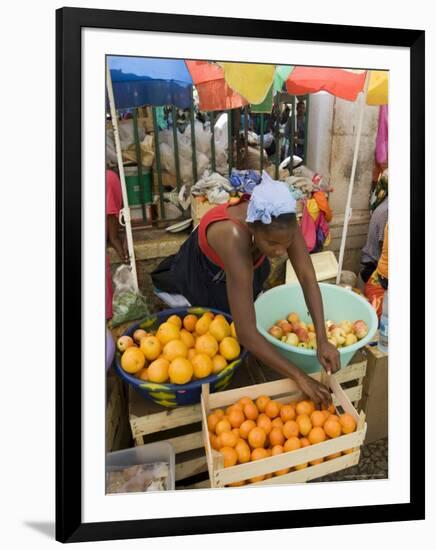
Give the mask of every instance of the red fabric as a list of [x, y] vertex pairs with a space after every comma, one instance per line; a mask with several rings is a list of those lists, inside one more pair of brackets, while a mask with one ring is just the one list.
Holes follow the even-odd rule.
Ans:
[[199, 108], [203, 111], [207, 111], [224, 110], [242, 107], [249, 104], [246, 100], [228, 86], [224, 78], [224, 72], [222, 68], [217, 65], [204, 61], [186, 61], [186, 64], [197, 89], [200, 103]]
[[372, 306], [375, 310], [379, 319], [380, 319], [382, 313], [383, 303], [384, 296], [385, 290], [380, 283], [378, 278], [377, 271], [375, 271], [368, 280], [364, 288], [364, 294]]
[[360, 73], [355, 73], [342, 69], [319, 67], [295, 67], [286, 81], [286, 86], [288, 93], [295, 95], [301, 95], [323, 91], [329, 92], [331, 94], [350, 101], [355, 101], [359, 92], [363, 90], [365, 80], [366, 72]]
[[[111, 215], [116, 215], [117, 219], [122, 206], [122, 193], [120, 180], [117, 174], [111, 170], [106, 170], [106, 216]], [[106, 319], [112, 318], [113, 313], [112, 308], [113, 290], [110, 269], [109, 255], [106, 255]]]
[[[201, 218], [198, 229], [198, 238], [199, 246], [204, 255], [215, 264], [224, 269], [224, 265], [221, 259], [218, 255], [212, 248], [207, 241], [207, 229], [210, 224], [215, 222], [228, 220], [242, 227], [248, 231], [247, 227], [239, 221], [229, 216], [228, 211], [229, 203], [226, 203], [219, 205], [210, 210]], [[265, 257], [263, 254], [254, 265], [254, 270], [264, 261]], [[241, 200], [246, 200], [244, 195]]]
[[316, 244], [316, 226], [315, 222], [309, 212], [307, 208], [306, 204], [304, 204], [303, 213], [300, 228], [304, 238], [308, 251], [311, 252], [314, 248]]

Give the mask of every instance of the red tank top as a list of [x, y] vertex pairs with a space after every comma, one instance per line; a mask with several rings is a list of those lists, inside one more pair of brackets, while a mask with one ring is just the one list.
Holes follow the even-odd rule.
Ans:
[[[229, 203], [224, 203], [213, 208], [207, 212], [201, 219], [198, 228], [198, 238], [199, 246], [204, 255], [215, 264], [224, 269], [224, 264], [219, 256], [208, 243], [207, 238], [207, 229], [210, 224], [220, 221], [230, 221], [242, 227], [247, 231], [248, 231], [247, 227], [242, 223], [240, 221], [229, 216], [228, 211]], [[265, 256], [261, 255], [254, 265], [254, 269], [258, 268], [264, 260]], [[243, 196], [241, 202], [246, 200], [246, 196]]]

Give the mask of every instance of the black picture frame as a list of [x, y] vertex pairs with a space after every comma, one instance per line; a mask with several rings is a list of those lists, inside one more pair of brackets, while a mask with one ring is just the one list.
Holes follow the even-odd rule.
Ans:
[[[227, 515], [88, 523], [82, 523], [81, 416], [81, 341], [77, 341], [77, 327], [81, 327], [81, 276], [82, 272], [81, 187], [81, 28], [94, 28], [137, 30], [237, 37], [288, 39], [307, 41], [393, 46], [409, 48], [411, 67], [410, 91], [411, 127], [410, 139], [411, 299], [411, 317], [422, 316], [422, 307], [425, 303], [424, 278], [425, 250], [423, 184], [425, 180], [424, 150], [425, 128], [425, 32], [418, 30], [334, 25], [257, 20], [87, 9], [63, 8], [56, 11], [56, 171], [57, 185], [56, 207], [57, 301], [56, 324], [56, 540], [63, 542], [91, 541], [258, 530], [302, 527], [417, 520], [425, 518], [425, 481], [424, 426], [416, 411], [423, 411], [424, 387], [424, 347], [421, 333], [419, 339], [421, 345], [414, 347], [410, 362], [411, 431], [410, 436], [410, 503], [313, 510], [309, 513], [304, 510], [241, 514]], [[411, 323], [411, 341], [418, 337], [418, 325]], [[75, 334], [74, 346], [67, 345], [71, 334]]]

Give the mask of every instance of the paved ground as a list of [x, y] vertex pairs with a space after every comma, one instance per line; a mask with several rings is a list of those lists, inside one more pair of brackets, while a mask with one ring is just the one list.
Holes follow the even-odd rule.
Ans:
[[384, 438], [366, 445], [362, 446], [359, 464], [345, 470], [314, 480], [315, 482], [326, 481], [344, 481], [374, 479], [383, 479], [388, 478], [388, 439]]

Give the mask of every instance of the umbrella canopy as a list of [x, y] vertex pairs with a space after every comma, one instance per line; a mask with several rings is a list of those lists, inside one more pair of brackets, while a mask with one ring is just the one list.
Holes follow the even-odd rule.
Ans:
[[370, 75], [367, 96], [367, 105], [388, 105], [388, 81], [389, 71], [381, 71], [371, 70]]
[[189, 108], [192, 104], [192, 90], [193, 80], [184, 60], [137, 57], [128, 57], [110, 56], [108, 60], [117, 110], [138, 107], [145, 105], [175, 105], [180, 108]]
[[366, 71], [359, 72], [355, 72], [343, 69], [319, 67], [295, 67], [286, 81], [286, 87], [288, 92], [294, 95], [304, 95], [321, 91], [325, 91], [337, 97], [351, 101], [355, 101], [359, 93], [363, 90], [365, 82]]
[[198, 92], [200, 110], [205, 111], [227, 110], [242, 107], [249, 103], [228, 85], [224, 78], [224, 72], [222, 68], [216, 64], [205, 61], [190, 61], [186, 60], [186, 64]]
[[277, 66], [268, 64], [240, 63], [226, 62], [220, 64], [224, 71], [224, 76], [227, 83], [232, 89], [236, 91], [250, 103], [260, 104], [264, 101], [273, 83]]

